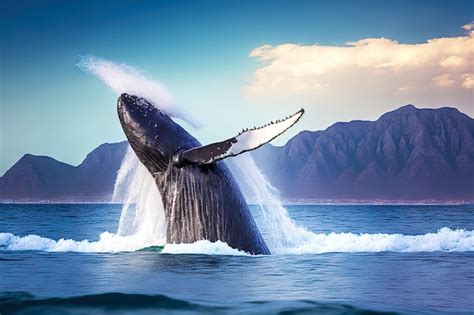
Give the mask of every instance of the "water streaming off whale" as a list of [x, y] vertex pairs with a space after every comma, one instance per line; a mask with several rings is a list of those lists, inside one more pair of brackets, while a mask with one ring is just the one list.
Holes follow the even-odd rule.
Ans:
[[297, 225], [290, 217], [286, 209], [282, 204], [277, 195], [277, 191], [266, 178], [257, 166], [249, 153], [246, 153], [235, 158], [234, 160], [241, 178], [245, 181], [246, 186], [251, 189], [250, 196], [247, 196], [248, 199], [254, 199], [261, 213], [257, 222], [260, 228], [265, 231], [266, 241], [273, 253], [283, 253], [287, 247], [294, 247], [304, 242], [310, 241], [314, 233], [308, 231], [304, 228]]
[[132, 149], [129, 147], [119, 170], [114, 188], [113, 201], [123, 203], [122, 211], [117, 232], [121, 236], [130, 236], [135, 235], [143, 241], [144, 246], [164, 245], [166, 241], [166, 224], [164, 211], [160, 193], [153, 178], [146, 168], [140, 163]]

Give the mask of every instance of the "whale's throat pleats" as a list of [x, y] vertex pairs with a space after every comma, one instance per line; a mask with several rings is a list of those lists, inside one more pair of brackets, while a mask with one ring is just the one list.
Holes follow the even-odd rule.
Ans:
[[192, 243], [196, 241], [205, 239], [214, 242], [219, 240], [225, 242], [232, 247], [256, 254], [268, 254], [269, 251], [263, 240], [241, 192], [226, 165], [220, 162], [209, 165], [191, 165], [181, 168], [174, 167], [171, 162], [167, 171], [157, 179], [157, 184], [162, 196], [167, 224], [167, 243]]

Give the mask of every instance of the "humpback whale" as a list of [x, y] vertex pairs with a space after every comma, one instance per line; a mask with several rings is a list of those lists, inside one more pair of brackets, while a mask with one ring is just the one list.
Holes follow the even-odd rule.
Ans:
[[271, 254], [263, 239], [249, 210], [247, 203], [231, 173], [222, 159], [255, 149], [270, 141], [295, 124], [303, 116], [303, 109], [286, 118], [261, 127], [244, 130], [235, 137], [216, 143], [203, 146], [194, 137], [162, 111], [145, 99], [134, 95], [122, 94], [117, 100], [117, 109], [120, 122], [130, 145], [141, 162], [153, 176], [162, 198], [167, 228], [167, 243], [192, 243], [199, 240], [220, 241], [225, 242], [231, 247], [253, 254]]

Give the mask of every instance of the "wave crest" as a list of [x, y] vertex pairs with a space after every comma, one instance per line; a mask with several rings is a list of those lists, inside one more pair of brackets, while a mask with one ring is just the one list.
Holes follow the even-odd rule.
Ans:
[[425, 252], [444, 251], [449, 252], [470, 251], [474, 251], [474, 231], [459, 229], [454, 230], [446, 227], [440, 229], [435, 233], [429, 233], [421, 235], [387, 234], [381, 233], [373, 234], [361, 233], [363, 234], [344, 233], [315, 234], [308, 240], [293, 247], [278, 248], [279, 253], [292, 254], [306, 254], [311, 253], [316, 254], [334, 252], [382, 252], [386, 251], [399, 252]]
[[148, 243], [144, 242], [140, 235], [122, 236], [108, 232], [102, 232], [98, 241], [93, 241], [85, 240], [79, 241], [63, 238], [56, 240], [36, 235], [29, 235], [21, 237], [8, 233], [0, 233], [0, 249], [13, 251], [30, 250], [53, 252], [120, 252], [135, 251], [143, 248], [161, 244]]
[[[398, 252], [431, 252], [438, 251], [451, 252], [474, 251], [474, 230], [452, 229], [445, 227], [436, 232], [420, 235], [386, 234], [381, 233], [373, 234], [338, 233], [320, 234], [312, 234], [312, 237], [299, 244], [289, 247], [279, 247], [274, 250], [273, 254], [319, 254], [335, 252], [383, 252], [387, 251]], [[152, 246], [158, 246], [163, 244], [144, 243], [142, 238], [138, 236], [122, 236], [104, 231], [98, 241], [63, 239], [55, 240], [36, 235], [18, 236], [8, 233], [0, 233], [0, 249], [9, 251], [28, 250], [55, 252], [118, 252], [135, 251]], [[211, 242], [204, 239], [191, 244], [166, 244], [160, 253], [175, 254], [234, 255], [239, 256], [249, 254], [230, 247], [223, 241]]]

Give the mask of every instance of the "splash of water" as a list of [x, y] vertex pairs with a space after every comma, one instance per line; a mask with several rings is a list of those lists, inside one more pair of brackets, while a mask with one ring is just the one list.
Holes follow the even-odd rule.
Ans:
[[86, 56], [81, 58], [77, 66], [81, 69], [96, 76], [109, 86], [112, 90], [118, 94], [126, 93], [145, 98], [152, 104], [164, 112], [171, 117], [180, 118], [194, 127], [200, 127], [203, 125], [181, 108], [181, 107], [160, 81], [153, 80], [145, 76], [142, 71], [134, 67], [124, 64], [119, 64], [103, 59], [92, 56]]
[[[146, 169], [138, 160], [132, 149], [129, 147], [118, 174], [114, 190], [114, 201], [124, 203], [117, 232], [118, 236], [132, 236], [142, 240], [144, 246], [157, 245], [162, 245], [166, 243], [166, 229], [165, 216], [160, 194], [152, 177]], [[256, 221], [259, 228], [265, 231], [264, 238], [272, 253], [283, 253], [309, 242], [315, 238], [315, 234], [297, 225], [290, 217], [277, 196], [277, 191], [259, 170], [250, 154], [245, 153], [235, 159], [236, 164], [243, 176], [239, 176], [246, 181], [247, 186], [251, 187], [261, 213], [260, 220]], [[174, 246], [180, 250], [189, 250], [189, 246], [181, 247]]]
[[289, 248], [293, 248], [303, 243], [308, 242], [313, 238], [315, 234], [296, 224], [291, 218], [279, 199], [277, 191], [260, 171], [249, 152], [236, 157], [236, 165], [243, 176], [241, 176], [245, 181], [247, 186], [251, 188], [254, 197], [261, 212], [261, 218], [257, 223], [260, 228], [266, 231], [266, 241], [272, 253], [283, 253]]
[[142, 163], [140, 163], [133, 150], [129, 147], [119, 170], [114, 189], [113, 200], [117, 202], [122, 202], [123, 204], [117, 235], [122, 236], [132, 236], [142, 241], [143, 247], [155, 245], [164, 245], [166, 241], [166, 226], [165, 215], [160, 194], [154, 179]]

